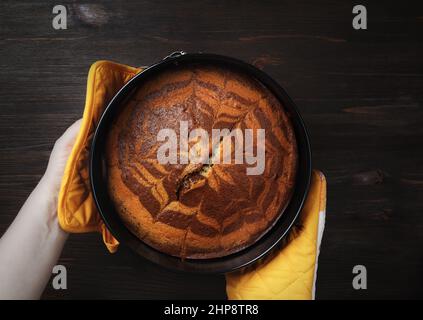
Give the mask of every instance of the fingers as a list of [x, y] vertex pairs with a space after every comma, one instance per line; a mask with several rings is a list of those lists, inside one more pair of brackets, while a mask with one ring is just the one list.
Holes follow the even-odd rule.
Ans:
[[65, 145], [73, 145], [74, 142], [80, 129], [82, 121], [82, 119], [79, 119], [70, 126], [67, 129], [58, 140], [59, 143]]
[[64, 133], [63, 132], [62, 138], [64, 138], [64, 140], [71, 140], [75, 138], [76, 138], [77, 135], [81, 126], [82, 120], [83, 119], [78, 119], [78, 120], [74, 122], [71, 126], [70, 125]]

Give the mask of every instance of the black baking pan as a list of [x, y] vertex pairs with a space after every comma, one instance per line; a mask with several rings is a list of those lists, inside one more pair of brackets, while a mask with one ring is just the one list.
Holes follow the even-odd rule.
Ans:
[[[264, 72], [245, 62], [232, 58], [215, 54], [197, 53], [189, 54], [182, 52], [172, 54], [161, 61], [147, 68], [135, 76], [118, 91], [101, 116], [92, 141], [90, 163], [90, 178], [92, 191], [97, 208], [108, 229], [121, 244], [128, 246], [141, 256], [158, 265], [174, 270], [198, 273], [226, 273], [243, 268], [263, 258], [275, 250], [294, 224], [302, 208], [309, 189], [311, 177], [311, 150], [308, 133], [296, 106], [282, 87]], [[254, 244], [236, 253], [223, 257], [211, 259], [183, 259], [171, 256], [156, 250], [140, 240], [127, 229], [116, 212], [107, 191], [107, 178], [104, 154], [107, 136], [109, 129], [119, 110], [125, 101], [147, 78], [175, 65], [192, 64], [214, 64], [240, 71], [254, 77], [269, 89], [280, 100], [286, 111], [290, 116], [295, 132], [298, 148], [298, 170], [293, 194], [289, 203], [280, 217], [272, 228]]]

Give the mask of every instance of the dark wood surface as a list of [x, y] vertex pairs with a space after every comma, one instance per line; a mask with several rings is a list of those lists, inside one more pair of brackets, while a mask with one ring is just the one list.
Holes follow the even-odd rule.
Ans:
[[[69, 11], [68, 30], [55, 31], [51, 26], [53, 1], [3, 1], [0, 7], [0, 233], [4, 232], [43, 173], [54, 141], [83, 111], [87, 70], [95, 60], [108, 59], [135, 66], [150, 64], [176, 50], [213, 52], [233, 56], [253, 63], [266, 71], [284, 86], [298, 105], [311, 133], [314, 165], [325, 173], [328, 181], [327, 221], [319, 264], [317, 295], [319, 299], [390, 298], [423, 298], [423, 13], [422, 8], [403, 1], [280, 1], [134, 1], [99, 1], [85, 6], [66, 0]], [[117, 254], [109, 255], [97, 234], [71, 235], [60, 260], [68, 269], [68, 291], [55, 291], [49, 285], [43, 298], [225, 298], [224, 278], [220, 276], [196, 276], [172, 273], [151, 265], [122, 247]], [[368, 4], [368, 30], [355, 31], [352, 27], [352, 7], [356, 4]], [[352, 267], [358, 264], [366, 265], [368, 272], [368, 290], [356, 291], [352, 289]]]

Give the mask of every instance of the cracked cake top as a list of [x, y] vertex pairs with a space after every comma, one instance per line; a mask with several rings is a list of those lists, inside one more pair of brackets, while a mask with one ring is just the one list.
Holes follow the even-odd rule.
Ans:
[[[237, 71], [218, 66], [194, 64], [174, 67], [153, 77], [141, 85], [123, 106], [108, 135], [106, 155], [108, 182], [108, 190], [117, 212], [129, 230], [145, 243], [162, 252], [182, 258], [203, 259], [225, 256], [238, 251], [254, 243], [271, 228], [287, 206], [294, 187], [297, 167], [297, 147], [294, 132], [288, 115], [281, 104], [268, 89], [256, 80]], [[216, 143], [211, 140], [213, 129], [242, 129], [265, 129], [264, 143], [257, 139], [253, 140], [255, 154], [261, 147], [265, 155], [264, 169], [261, 174], [251, 175], [247, 174], [248, 163], [226, 163], [214, 161], [212, 156], [206, 163], [163, 163], [157, 159], [157, 153], [162, 143], [157, 138], [161, 129], [173, 130], [177, 138], [182, 138], [181, 123], [185, 123], [189, 132], [195, 129], [204, 129], [210, 136], [210, 153], [221, 147], [221, 139]], [[179, 160], [184, 154], [179, 141], [176, 151]], [[190, 147], [196, 141], [189, 141]], [[232, 141], [232, 154], [235, 148]]]

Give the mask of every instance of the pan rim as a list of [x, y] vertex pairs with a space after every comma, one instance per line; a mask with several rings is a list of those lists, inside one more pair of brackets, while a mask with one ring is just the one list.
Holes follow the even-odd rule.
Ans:
[[[311, 148], [309, 135], [303, 119], [300, 114], [297, 106], [282, 87], [266, 73], [243, 61], [225, 56], [207, 53], [190, 53], [170, 56], [154, 64], [137, 74], [122, 87], [113, 97], [104, 110], [99, 120], [92, 139], [90, 151], [89, 168], [90, 185], [95, 204], [102, 219], [108, 229], [120, 243], [126, 245], [149, 261], [171, 270], [187, 272], [213, 274], [230, 272], [241, 269], [265, 257], [277, 247], [289, 232], [297, 220], [305, 201], [310, 187], [312, 170], [311, 163]], [[117, 227], [116, 220], [120, 219], [117, 214], [111, 214], [105, 210], [105, 202], [108, 197], [97, 182], [101, 180], [99, 175], [101, 154], [101, 139], [105, 134], [105, 129], [112, 119], [112, 113], [130, 92], [150, 75], [163, 69], [172, 64], [189, 63], [194, 62], [204, 62], [221, 63], [233, 66], [253, 76], [269, 89], [290, 113], [297, 141], [297, 147], [299, 155], [296, 181], [291, 200], [279, 216], [278, 220], [273, 225], [257, 242], [236, 253], [218, 258], [206, 259], [181, 259], [159, 251], [149, 246], [137, 238], [120, 222], [121, 226]], [[287, 217], [286, 211], [290, 213]]]

